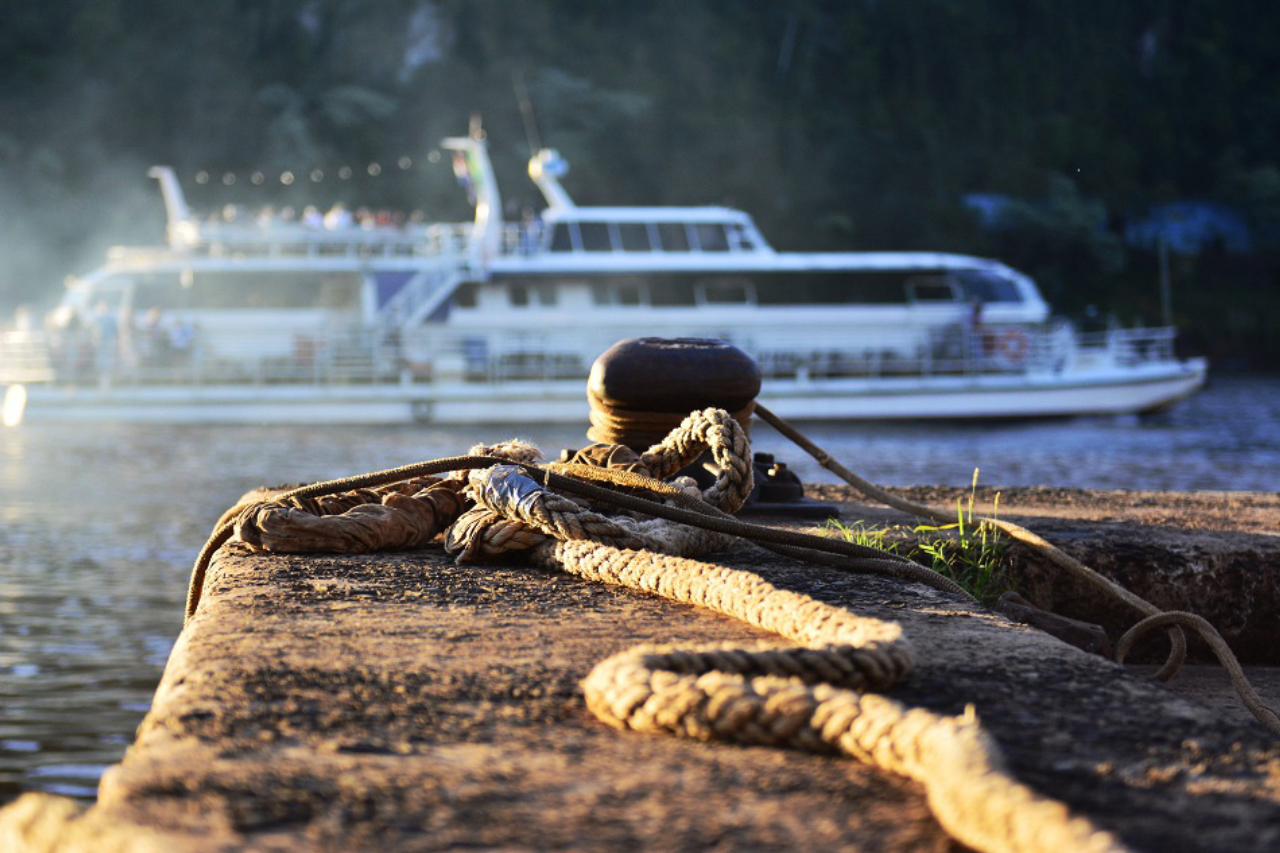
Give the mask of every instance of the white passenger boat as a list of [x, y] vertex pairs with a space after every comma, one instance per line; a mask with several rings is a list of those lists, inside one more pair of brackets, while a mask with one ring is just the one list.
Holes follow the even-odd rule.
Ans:
[[1206, 363], [1174, 358], [1172, 328], [1081, 331], [1054, 317], [1030, 278], [998, 262], [954, 254], [911, 252], [799, 253], [774, 251], [745, 212], [723, 207], [580, 207], [559, 183], [566, 166], [554, 151], [542, 150], [528, 166], [548, 205], [532, 222], [503, 223], [501, 202], [482, 134], [443, 141], [474, 197], [474, 222], [363, 227], [356, 222], [204, 222], [191, 215], [172, 169], [154, 167], [168, 213], [168, 244], [147, 248], [115, 247], [102, 267], [69, 282], [65, 296], [44, 327], [0, 331], [0, 369], [9, 421], [95, 421], [377, 423], [586, 422], [585, 378], [594, 359], [617, 340], [644, 336], [714, 338], [732, 343], [755, 358], [764, 378], [761, 398], [782, 416], [800, 419], [999, 418], [1147, 412], [1171, 405], [1204, 384]]

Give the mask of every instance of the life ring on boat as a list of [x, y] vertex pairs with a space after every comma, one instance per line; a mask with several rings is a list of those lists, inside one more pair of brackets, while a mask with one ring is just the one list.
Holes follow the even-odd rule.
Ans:
[[1029, 339], [1026, 333], [1019, 329], [1010, 329], [999, 334], [996, 343], [996, 351], [1002, 358], [1011, 363], [1021, 363], [1025, 358], [1029, 349]]

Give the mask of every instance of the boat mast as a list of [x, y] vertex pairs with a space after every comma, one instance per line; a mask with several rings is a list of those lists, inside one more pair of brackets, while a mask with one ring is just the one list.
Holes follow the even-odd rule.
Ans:
[[156, 179], [159, 183], [166, 210], [167, 220], [166, 233], [170, 246], [176, 249], [188, 247], [197, 241], [197, 226], [187, 206], [183, 192], [173, 169], [168, 166], [152, 166], [148, 172], [148, 176]]
[[473, 120], [470, 135], [466, 137], [451, 137], [442, 141], [441, 147], [455, 152], [455, 172], [473, 197], [475, 209], [475, 221], [468, 247], [474, 264], [481, 266], [500, 253], [503, 226], [501, 200], [488, 154], [484, 131], [477, 120]]
[[543, 194], [551, 210], [571, 210], [576, 206], [561, 185], [558, 179], [568, 172], [568, 164], [555, 149], [543, 149], [538, 151], [530, 160], [527, 172]]

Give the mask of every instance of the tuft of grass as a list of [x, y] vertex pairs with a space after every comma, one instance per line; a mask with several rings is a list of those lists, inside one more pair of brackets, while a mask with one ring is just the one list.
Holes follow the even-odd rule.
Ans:
[[[975, 523], [973, 512], [978, 476], [976, 467], [967, 506], [962, 499], [957, 499], [955, 524], [933, 525], [868, 527], [860, 521], [847, 526], [836, 520], [828, 521], [828, 530], [849, 542], [882, 550], [911, 559], [954, 581], [981, 602], [988, 605], [1013, 587], [1008, 557], [1008, 541], [990, 524], [980, 521]], [[996, 494], [992, 516], [996, 516], [999, 504], [999, 493]]]

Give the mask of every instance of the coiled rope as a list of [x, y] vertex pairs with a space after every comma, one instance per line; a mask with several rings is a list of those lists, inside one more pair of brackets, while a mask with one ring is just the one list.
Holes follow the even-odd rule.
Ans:
[[[859, 616], [804, 595], [776, 588], [754, 573], [690, 559], [718, 549], [738, 535], [790, 555], [926, 582], [954, 592], [953, 583], [903, 557], [837, 540], [752, 525], [732, 517], [751, 491], [750, 449], [741, 426], [720, 409], [693, 413], [660, 444], [640, 455], [621, 447], [591, 447], [566, 464], [539, 465], [536, 448], [520, 443], [473, 448], [471, 454], [304, 486], [270, 501], [250, 503], [225, 516], [195, 563], [187, 606], [188, 619], [196, 612], [210, 559], [215, 549], [235, 536], [257, 551], [365, 550], [420, 546], [443, 532], [446, 549], [464, 563], [518, 554], [537, 565], [702, 606], [779, 635], [793, 645], [641, 647], [613, 656], [595, 667], [583, 683], [587, 704], [603, 721], [620, 728], [843, 754], [920, 781], [937, 820], [953, 837], [980, 851], [1112, 851], [1126, 849], [1116, 838], [1013, 779], [970, 708], [960, 717], [941, 716], [868, 691], [886, 691], [911, 673], [913, 654], [898, 624]], [[662, 481], [709, 449], [719, 471], [715, 483], [701, 492], [689, 478]]]

